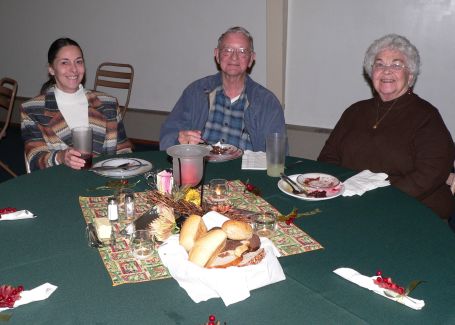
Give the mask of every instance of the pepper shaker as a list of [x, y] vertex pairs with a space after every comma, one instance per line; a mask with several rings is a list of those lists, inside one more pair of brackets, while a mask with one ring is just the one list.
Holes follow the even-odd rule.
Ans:
[[126, 220], [128, 220], [129, 221], [134, 219], [135, 204], [134, 199], [134, 193], [126, 193], [125, 196], [125, 205], [124, 207]]

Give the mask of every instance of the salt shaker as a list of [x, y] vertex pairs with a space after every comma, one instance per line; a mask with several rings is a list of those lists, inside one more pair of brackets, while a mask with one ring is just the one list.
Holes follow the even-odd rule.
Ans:
[[108, 200], [108, 218], [110, 222], [114, 222], [118, 220], [118, 206], [117, 201], [115, 197], [110, 197]]
[[134, 201], [134, 193], [126, 193], [125, 196], [125, 205], [124, 207], [126, 220], [130, 220], [134, 219], [135, 204]]

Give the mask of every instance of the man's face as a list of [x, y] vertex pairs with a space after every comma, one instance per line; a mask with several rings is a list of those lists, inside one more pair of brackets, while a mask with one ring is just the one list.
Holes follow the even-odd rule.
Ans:
[[217, 63], [220, 65], [222, 72], [229, 76], [240, 76], [245, 74], [247, 69], [252, 66], [255, 59], [255, 54], [250, 47], [250, 43], [247, 37], [241, 33], [229, 33], [224, 38], [219, 48], [216, 48], [214, 52]]

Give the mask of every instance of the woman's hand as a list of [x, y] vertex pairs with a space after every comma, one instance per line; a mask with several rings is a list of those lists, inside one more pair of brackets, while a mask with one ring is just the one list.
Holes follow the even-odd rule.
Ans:
[[63, 150], [59, 153], [61, 153], [59, 161], [69, 167], [74, 169], [79, 170], [85, 165], [85, 160], [81, 158], [81, 153], [76, 150], [72, 148], [68, 148], [70, 149]]
[[198, 144], [202, 142], [201, 135], [201, 131], [199, 130], [185, 130], [183, 131], [179, 131], [178, 142], [181, 144]]

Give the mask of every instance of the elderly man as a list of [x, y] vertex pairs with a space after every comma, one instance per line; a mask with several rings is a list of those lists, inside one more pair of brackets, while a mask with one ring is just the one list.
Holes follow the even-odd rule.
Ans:
[[185, 90], [160, 130], [160, 149], [165, 150], [169, 147], [176, 144], [197, 144], [202, 142], [215, 143], [219, 142], [233, 145], [244, 150], [265, 151], [265, 140], [267, 135], [274, 132], [285, 133], [285, 124], [283, 110], [277, 98], [268, 90], [251, 79], [247, 74], [247, 70], [252, 67], [256, 55], [254, 51], [252, 35], [243, 27], [232, 27], [220, 36], [217, 47], [214, 51], [214, 55], [220, 69], [219, 73], [198, 80], [189, 85]]

